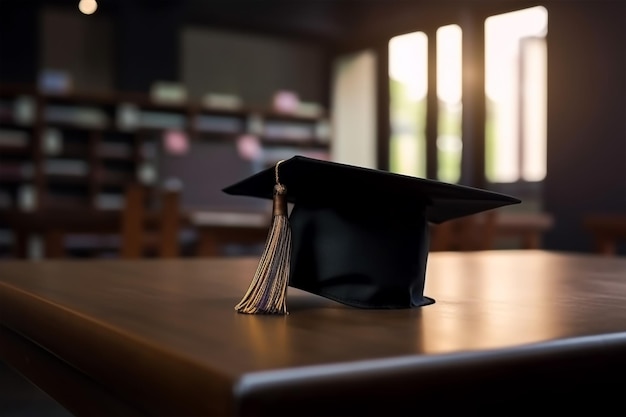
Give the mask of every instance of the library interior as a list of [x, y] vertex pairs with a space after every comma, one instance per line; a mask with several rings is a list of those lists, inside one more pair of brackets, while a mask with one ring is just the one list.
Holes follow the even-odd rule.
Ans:
[[[121, 257], [125, 193], [136, 184], [148, 196], [137, 216], [158, 218], [164, 192], [171, 192], [177, 219], [169, 222], [174, 241], [168, 253], [183, 256], [258, 254], [271, 207], [266, 202], [224, 195], [223, 187], [295, 154], [504, 192], [522, 199], [522, 204], [493, 214], [494, 219], [469, 219], [435, 228], [433, 249], [539, 248], [583, 252], [624, 253], [623, 240], [626, 203], [624, 124], [624, 36], [619, 32], [623, 13], [614, 1], [580, 5], [486, 2], [481, 6], [457, 1], [438, 8], [411, 2], [365, 2], [360, 8], [350, 2], [235, 2], [149, 2], [95, 1], [93, 13], [85, 15], [73, 1], [3, 1], [0, 66], [0, 254], [1, 258]], [[585, 23], [595, 36], [572, 34], [587, 6]], [[146, 248], [146, 256], [158, 256], [158, 250]]]
[[[423, 388], [441, 404], [445, 392], [463, 392], [463, 388], [414, 363], [365, 366], [365, 362], [475, 351], [489, 357], [489, 349], [523, 349], [524, 359], [507, 361], [501, 374], [520, 375], [516, 387], [534, 377], [530, 369], [568, 370], [557, 354], [601, 362], [595, 341], [580, 342], [581, 350], [561, 351], [555, 342], [597, 336], [607, 343], [603, 366], [580, 368], [580, 375], [604, 380], [626, 361], [610, 349], [626, 348], [626, 97], [626, 2], [619, 0], [290, 0], [0, 0], [0, 336], [0, 378], [13, 388], [0, 392], [0, 414], [86, 415], [346, 415], [354, 408], [357, 415], [392, 415], [408, 402], [406, 384], [432, 378]], [[462, 208], [461, 194], [477, 189], [508, 202], [491, 205], [482, 200], [440, 222], [427, 213], [426, 246], [418, 249], [395, 242], [386, 249], [397, 271], [409, 249], [428, 262], [424, 292], [437, 300], [419, 316], [394, 311], [378, 316], [365, 309], [352, 319], [348, 308], [296, 289], [289, 322], [245, 321], [232, 308], [249, 284], [260, 257], [259, 274], [268, 248], [276, 249], [270, 232], [278, 212], [269, 189], [253, 197], [227, 192], [233, 184], [271, 172], [296, 172], [301, 161], [311, 165], [306, 185], [328, 191], [328, 197], [371, 195], [350, 204], [352, 215], [379, 212], [367, 225], [406, 214], [413, 201], [405, 190], [387, 190], [376, 179], [379, 173], [407, 186], [432, 187], [434, 212], [440, 198]], [[370, 257], [356, 248], [396, 231], [366, 229], [354, 242], [337, 230], [329, 239], [321, 220], [310, 240], [337, 256]], [[546, 378], [534, 394], [555, 405], [578, 388], [563, 379]], [[103, 367], [142, 352], [148, 357], [118, 374]], [[607, 404], [607, 416], [617, 405], [611, 396], [626, 387], [607, 383], [605, 395], [592, 397]], [[368, 171], [344, 181], [316, 168], [317, 162], [339, 176], [345, 165]], [[312, 275], [346, 267], [340, 259], [327, 269], [321, 259], [306, 259]], [[495, 372], [496, 363], [476, 358], [466, 365], [482, 376]], [[394, 388], [376, 400], [357, 399], [385, 380]], [[333, 368], [294, 377], [300, 367], [332, 366], [347, 363], [351, 375]], [[465, 371], [443, 358], [432, 367], [462, 379]], [[199, 337], [199, 318], [231, 330]], [[520, 399], [501, 391], [499, 401], [490, 396], [489, 409], [499, 410]], [[71, 337], [85, 330], [79, 345], [93, 347], [92, 356], [69, 348]], [[479, 386], [498, 391], [495, 380], [483, 378], [465, 394], [479, 396]], [[58, 321], [59, 337], [45, 330], [38, 313]], [[149, 320], [143, 314], [156, 303], [148, 294], [163, 298], [165, 306]], [[352, 270], [338, 291], [350, 293], [357, 280]], [[460, 408], [424, 408], [431, 415], [455, 414]], [[183, 376], [190, 380], [173, 388], [157, 381]], [[214, 342], [215, 350], [205, 358], [195, 345]], [[329, 406], [342, 392], [350, 398], [343, 409]], [[550, 344], [534, 358], [526, 343]], [[296, 189], [298, 201], [324, 204]], [[203, 402], [197, 386], [207, 386], [208, 397], [222, 399]], [[500, 329], [507, 317], [518, 321], [517, 328]], [[301, 392], [302, 388], [319, 393], [319, 404]], [[414, 343], [394, 341], [403, 330]], [[552, 398], [548, 384], [564, 384]], [[467, 273], [481, 290], [461, 281]], [[50, 375], [56, 375], [66, 388], [56, 387]], [[537, 304], [524, 305], [524, 292]], [[587, 324], [582, 313], [598, 315]], [[104, 304], [114, 296], [120, 307]], [[100, 354], [92, 340], [103, 340]], [[236, 352], [250, 356], [236, 363]], [[327, 342], [343, 333], [344, 342]], [[510, 415], [529, 415], [524, 407]], [[261, 372], [281, 372], [265, 379]], [[299, 240], [294, 248], [310, 247]]]

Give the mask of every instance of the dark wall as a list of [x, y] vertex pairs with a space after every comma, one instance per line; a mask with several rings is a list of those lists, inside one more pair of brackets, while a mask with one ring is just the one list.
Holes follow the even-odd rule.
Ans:
[[300, 41], [277, 37], [210, 29], [202, 27], [187, 27], [182, 31], [180, 57], [180, 80], [188, 87], [191, 98], [198, 99], [209, 92], [234, 94], [242, 98], [245, 103], [257, 105], [269, 105], [275, 92], [279, 89], [296, 91], [302, 100], [325, 103], [327, 87], [325, 73], [327, 69], [326, 55], [323, 48], [310, 42]]
[[551, 2], [548, 6], [549, 14], [548, 45], [548, 170], [545, 184], [544, 207], [556, 217], [555, 229], [546, 236], [545, 245], [549, 249], [583, 251], [591, 249], [591, 241], [582, 226], [582, 218], [589, 212], [626, 212], [626, 93], [626, 2], [605, 0], [590, 1]]
[[116, 81], [117, 89], [125, 91], [149, 91], [151, 84], [155, 81], [179, 81], [179, 34], [183, 26], [183, 17], [184, 11], [182, 2], [168, 1], [155, 1], [151, 3], [144, 1], [124, 1], [119, 3], [117, 12], [115, 16], [116, 24], [116, 47], [117, 52], [116, 73]]
[[329, 79], [326, 47], [309, 39], [267, 35], [263, 32], [228, 30], [224, 27], [201, 26], [191, 18], [187, 2], [171, 0], [102, 1], [95, 15], [84, 16], [77, 10], [77, 3], [68, 1], [0, 0], [0, 82], [8, 84], [36, 84], [38, 72], [45, 67], [68, 72], [77, 91], [90, 92], [104, 90], [133, 91], [147, 93], [155, 81], [187, 82], [191, 97], [196, 99], [209, 92], [238, 94], [247, 104], [268, 104], [274, 92], [280, 89], [290, 89], [298, 92], [303, 100], [328, 104]]
[[27, 1], [20, 2], [4, 0], [0, 2], [0, 81], [19, 84], [33, 84], [36, 80], [39, 48], [38, 41], [39, 33], [38, 4]]

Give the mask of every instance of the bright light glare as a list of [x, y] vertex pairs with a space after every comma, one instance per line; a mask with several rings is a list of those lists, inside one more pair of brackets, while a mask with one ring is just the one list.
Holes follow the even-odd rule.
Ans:
[[415, 101], [419, 101], [425, 98], [427, 91], [427, 35], [421, 31], [393, 37], [389, 43], [389, 76], [393, 79], [400, 82], [406, 86], [409, 97]]
[[516, 63], [519, 55], [519, 40], [526, 37], [545, 37], [547, 30], [547, 10], [541, 6], [531, 8], [489, 17], [485, 22], [485, 87], [487, 96], [496, 101], [504, 95], [508, 95], [512, 87], [516, 86], [515, 81], [510, 78], [511, 74], [510, 67]]
[[96, 0], [80, 0], [78, 7], [80, 11], [84, 14], [88, 15], [92, 14], [96, 11], [98, 6]]
[[461, 102], [462, 92], [462, 29], [457, 25], [449, 25], [438, 28], [437, 32], [437, 97], [448, 104], [455, 104]]
[[491, 163], [491, 168], [487, 170], [487, 178], [493, 182], [514, 182], [522, 178], [528, 181], [540, 181], [546, 176], [546, 72], [547, 64], [545, 42], [548, 20], [547, 10], [541, 6], [489, 17], [485, 22], [485, 92], [489, 102], [488, 125], [492, 126], [493, 141], [486, 154]]

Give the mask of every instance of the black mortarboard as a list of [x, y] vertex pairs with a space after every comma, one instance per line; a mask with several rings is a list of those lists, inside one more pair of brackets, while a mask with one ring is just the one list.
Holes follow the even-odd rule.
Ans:
[[[429, 223], [437, 223], [520, 202], [514, 197], [485, 190], [349, 165], [296, 156], [223, 189], [226, 194], [274, 199], [273, 223], [258, 269], [248, 291], [236, 309], [245, 313], [286, 313], [286, 285], [292, 286], [355, 307], [381, 309], [410, 308], [429, 304], [435, 301], [423, 295], [429, 243]], [[287, 220], [287, 202], [293, 203], [293, 208]]]

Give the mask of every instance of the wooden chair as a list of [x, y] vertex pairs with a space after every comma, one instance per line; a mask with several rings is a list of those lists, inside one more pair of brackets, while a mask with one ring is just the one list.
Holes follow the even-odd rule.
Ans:
[[594, 246], [593, 251], [598, 254], [606, 256], [617, 256], [620, 254], [619, 247], [620, 243], [626, 243], [626, 214], [619, 214], [615, 213], [609, 214], [596, 213], [586, 215], [583, 219], [583, 226], [593, 239]]
[[147, 187], [140, 184], [132, 184], [127, 187], [125, 194], [125, 204], [122, 215], [122, 227], [121, 258], [134, 259], [152, 255], [164, 258], [178, 257], [180, 253], [179, 242], [180, 218], [180, 191], [168, 189], [160, 191], [160, 197], [157, 202], [161, 205], [155, 210], [149, 208], [150, 193]]
[[494, 245], [496, 230], [497, 212], [494, 210], [484, 212], [448, 221], [438, 225], [433, 225], [431, 229], [431, 234], [430, 251], [469, 251], [493, 249]]

